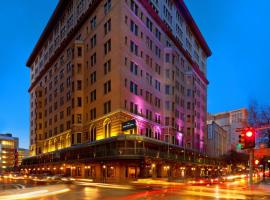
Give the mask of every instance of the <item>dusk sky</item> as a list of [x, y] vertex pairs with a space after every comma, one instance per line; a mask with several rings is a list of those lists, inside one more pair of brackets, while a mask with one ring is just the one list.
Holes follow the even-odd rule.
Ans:
[[[250, 100], [257, 99], [260, 104], [270, 104], [270, 58], [269, 54], [270, 34], [270, 16], [269, 12], [270, 2], [269, 0], [248, 0], [186, 0], [185, 2], [209, 45], [213, 53], [208, 62], [208, 79], [210, 82], [208, 89], [208, 111], [212, 113], [247, 107]], [[10, 132], [14, 135], [19, 137], [21, 147], [29, 148], [29, 96], [27, 91], [30, 84], [30, 71], [25, 65], [26, 61], [53, 11], [58, 1], [56, 0], [25, 0], [27, 1], [18, 0], [1, 2], [2, 10], [0, 14], [0, 22], [2, 25], [2, 30], [0, 33], [0, 40], [2, 47], [0, 50], [0, 66], [1, 71], [0, 88], [1, 93], [0, 104], [0, 133]]]

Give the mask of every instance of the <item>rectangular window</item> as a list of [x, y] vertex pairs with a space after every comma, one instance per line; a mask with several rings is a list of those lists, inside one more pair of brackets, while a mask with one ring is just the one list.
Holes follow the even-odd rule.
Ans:
[[104, 33], [105, 35], [111, 31], [111, 19], [109, 19], [104, 25]]
[[96, 90], [95, 90], [91, 92], [90, 95], [90, 101], [92, 102], [96, 100]]
[[104, 84], [104, 94], [106, 94], [110, 92], [111, 90], [111, 80], [110, 80], [105, 83]]
[[130, 92], [135, 94], [138, 95], [138, 88], [137, 84], [136, 84], [131, 81], [130, 82]]
[[96, 35], [95, 35], [90, 39], [91, 41], [91, 48], [94, 48], [96, 45], [96, 40], [97, 42]]
[[135, 21], [131, 20], [130, 23], [130, 31], [136, 35], [137, 37], [138, 35], [138, 25], [133, 22]]
[[96, 20], [96, 16], [95, 16], [91, 19], [90, 23], [91, 27], [91, 31], [92, 30], [96, 28], [96, 23], [97, 25]]
[[96, 119], [96, 108], [94, 108], [90, 110], [90, 120], [92, 120]]
[[133, 53], [138, 56], [138, 46], [132, 41], [130, 41], [130, 51]]
[[138, 75], [138, 64], [137, 66], [134, 62], [130, 61], [130, 72], [135, 75]]
[[105, 55], [109, 53], [111, 50], [111, 39], [109, 39], [104, 45], [104, 51]]
[[81, 57], [82, 55], [82, 47], [78, 47], [77, 49], [78, 53], [78, 57]]
[[82, 81], [81, 80], [77, 80], [77, 90], [82, 90]]
[[82, 115], [81, 114], [77, 114], [77, 123], [80, 123], [78, 124], [82, 123]]
[[104, 75], [108, 74], [111, 70], [111, 60], [108, 60], [104, 65]]
[[82, 98], [81, 97], [77, 97], [77, 105], [78, 107], [82, 107]]
[[105, 102], [104, 105], [104, 114], [107, 114], [111, 112], [111, 101], [107, 101], [109, 102]]
[[104, 5], [104, 10], [105, 16], [111, 9], [111, 0], [106, 0], [105, 4]]
[[96, 53], [95, 53], [91, 56], [90, 60], [91, 58], [91, 67], [93, 67], [96, 63]]
[[138, 15], [138, 5], [132, 0], [131, 1], [130, 7], [131, 9], [135, 14], [137, 17]]
[[91, 84], [94, 84], [96, 81], [96, 71], [92, 73], [91, 72], [90, 79]]

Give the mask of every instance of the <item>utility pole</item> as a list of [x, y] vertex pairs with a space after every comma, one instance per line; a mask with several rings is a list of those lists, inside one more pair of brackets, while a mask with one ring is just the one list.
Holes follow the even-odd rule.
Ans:
[[253, 148], [249, 150], [249, 185], [252, 185], [253, 183], [253, 175], [254, 161], [254, 150]]

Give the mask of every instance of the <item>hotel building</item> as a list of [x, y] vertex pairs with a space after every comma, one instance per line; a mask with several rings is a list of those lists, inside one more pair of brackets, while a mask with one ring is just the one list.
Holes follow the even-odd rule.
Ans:
[[[33, 157], [26, 159], [23, 164], [29, 170], [47, 169], [62, 170], [76, 176], [97, 176], [132, 177], [145, 176], [150, 173], [158, 176], [173, 175], [173, 165], [164, 165], [161, 158], [173, 156], [172, 162], [180, 159], [178, 163], [184, 171], [183, 163], [196, 160], [200, 163], [207, 160], [205, 153], [205, 144], [207, 129], [207, 82], [206, 73], [207, 58], [212, 54], [207, 44], [183, 1], [179, 0], [71, 0], [60, 0], [54, 12], [28, 60], [26, 65], [30, 68], [31, 82], [29, 90], [31, 100], [30, 153]], [[120, 164], [125, 159], [125, 165]], [[159, 158], [160, 162], [152, 159]], [[54, 163], [58, 164], [56, 168]]]

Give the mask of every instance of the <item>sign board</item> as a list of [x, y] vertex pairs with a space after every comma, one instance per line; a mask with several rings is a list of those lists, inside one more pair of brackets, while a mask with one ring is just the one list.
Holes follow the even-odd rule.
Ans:
[[137, 120], [133, 119], [131, 120], [130, 120], [126, 122], [122, 123], [122, 131], [124, 131], [136, 128], [136, 121]]

